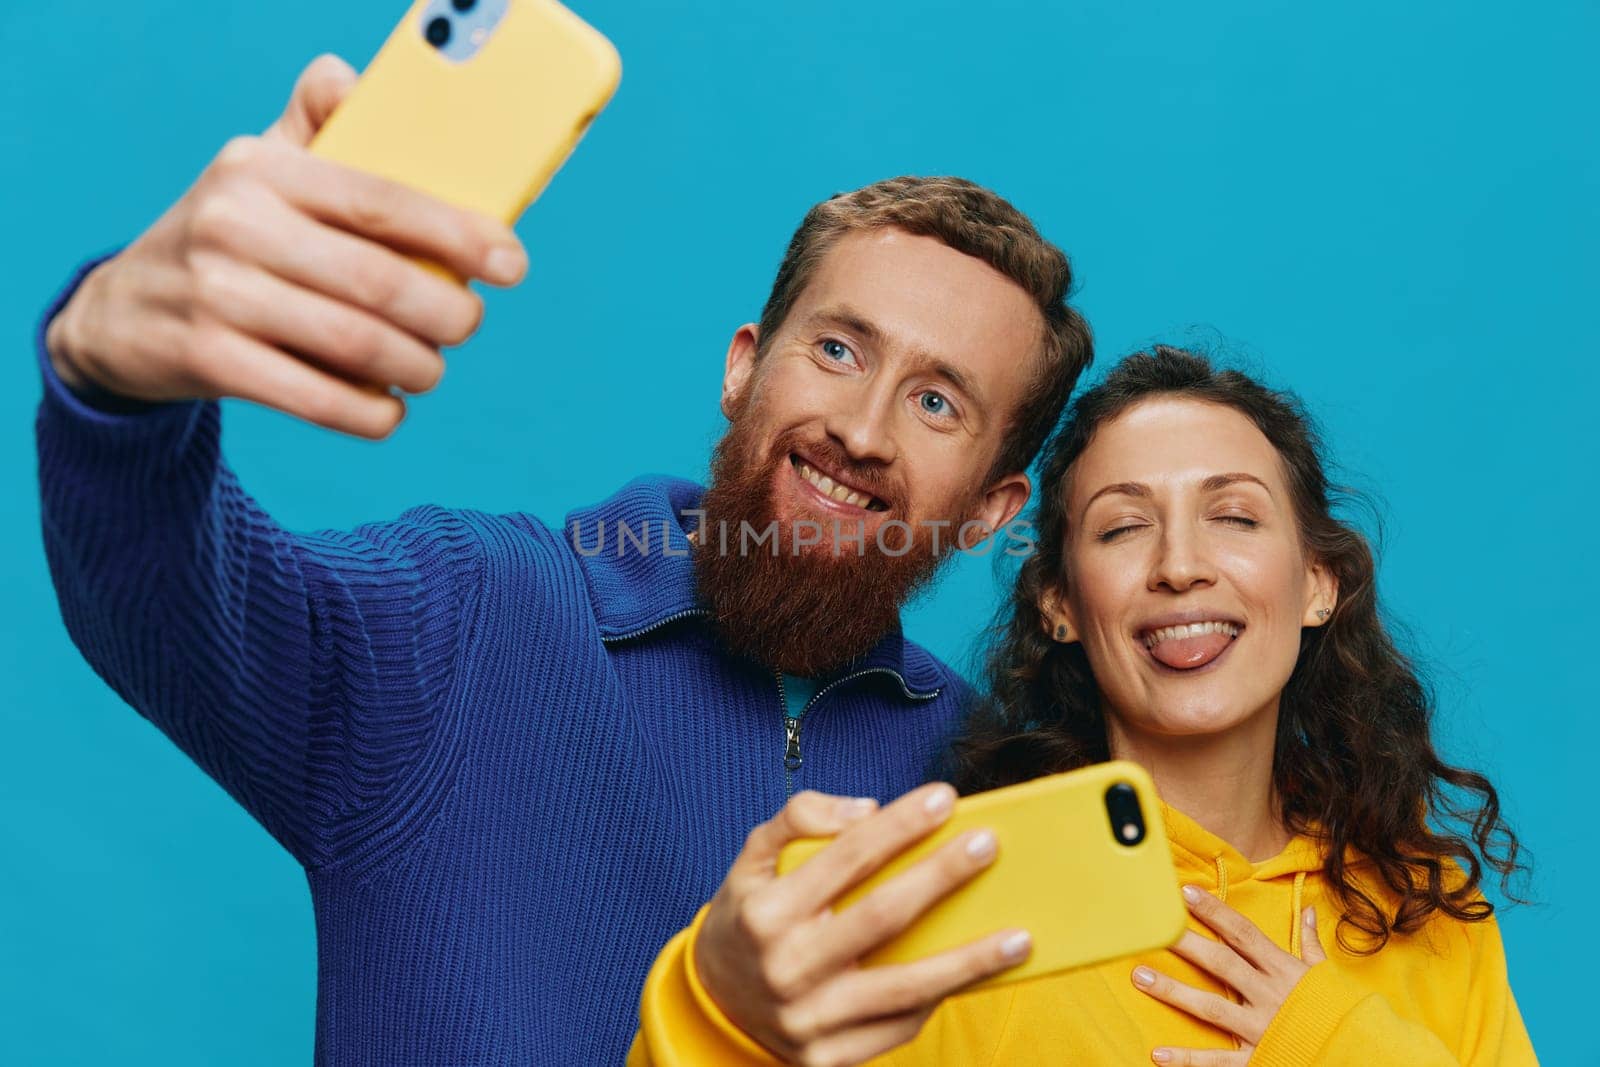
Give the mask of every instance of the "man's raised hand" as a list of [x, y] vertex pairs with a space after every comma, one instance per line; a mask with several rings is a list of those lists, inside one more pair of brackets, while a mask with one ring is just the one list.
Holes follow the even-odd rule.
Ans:
[[284, 114], [262, 135], [230, 140], [180, 200], [122, 252], [95, 269], [51, 324], [46, 341], [55, 371], [73, 388], [97, 387], [134, 400], [164, 401], [231, 396], [251, 400], [329, 428], [369, 438], [387, 437], [404, 417], [405, 403], [396, 393], [420, 393], [434, 387], [444, 370], [440, 347], [461, 343], [476, 330], [483, 311], [480, 297], [410, 258], [439, 263], [458, 276], [509, 286], [522, 278], [528, 260], [514, 233], [497, 221], [380, 178], [318, 158], [306, 149], [312, 137], [355, 83], [355, 73], [337, 57], [322, 56], [302, 72]]

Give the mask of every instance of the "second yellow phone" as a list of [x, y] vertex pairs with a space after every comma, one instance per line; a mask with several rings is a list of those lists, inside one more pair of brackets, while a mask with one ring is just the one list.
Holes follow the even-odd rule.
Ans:
[[313, 139], [309, 149], [319, 156], [400, 182], [441, 199], [512, 224], [566, 160], [593, 119], [613, 95], [620, 78], [620, 59], [608, 39], [554, 0], [420, 0], [411, 7], [357, 83]]
[[[1111, 761], [958, 800], [954, 813], [938, 830], [834, 903], [841, 911], [959, 834], [982, 826], [994, 831], [999, 854], [991, 867], [928, 911], [910, 928], [862, 961], [869, 965], [908, 962], [950, 949], [1006, 928], [1021, 927], [1032, 934], [1033, 951], [1026, 963], [971, 987], [983, 988], [1168, 946], [1183, 934], [1187, 921], [1153, 783], [1144, 769], [1128, 761]], [[807, 839], [786, 845], [778, 861], [780, 875], [799, 866], [829, 844], [823, 839]]]

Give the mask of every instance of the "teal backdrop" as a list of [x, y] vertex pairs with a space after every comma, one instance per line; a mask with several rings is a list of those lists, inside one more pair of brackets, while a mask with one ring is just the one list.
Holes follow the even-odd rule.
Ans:
[[[1600, 737], [1587, 631], [1599, 594], [1593, 465], [1600, 172], [1593, 66], [1600, 12], [1592, 0], [1335, 4], [892, 0], [657, 3], [580, 0], [577, 10], [617, 42], [626, 70], [616, 101], [520, 227], [533, 267], [519, 289], [489, 294], [487, 321], [392, 441], [361, 444], [238, 405], [227, 410], [226, 451], [248, 487], [291, 528], [344, 527], [425, 502], [533, 512], [551, 521], [645, 470], [700, 476], [721, 423], [716, 404], [722, 355], [733, 328], [756, 316], [787, 238], [809, 204], [833, 192], [899, 173], [967, 175], [1007, 195], [1072, 255], [1104, 367], [1157, 339], [1226, 346], [1242, 364], [1308, 397], [1350, 478], [1387, 502], [1382, 592], [1440, 685], [1440, 732], [1449, 757], [1489, 770], [1536, 861], [1532, 905], [1502, 915], [1515, 991], [1545, 1063], [1599, 1063], [1587, 1018], [1596, 912], [1584, 894], [1600, 880], [1583, 799]], [[276, 116], [300, 67], [322, 50], [365, 64], [406, 5], [381, 0], [5, 4], [0, 17], [0, 173], [7, 215], [0, 367], [0, 591], [0, 1064], [280, 1064], [310, 1061], [314, 1010], [314, 936], [306, 882], [286, 853], [89, 671], [63, 632], [40, 545], [32, 421], [39, 390], [30, 339], [38, 311], [79, 259], [133, 238], [178, 196], [230, 134], [258, 131]], [[988, 562], [965, 561], [906, 620], [913, 634], [959, 663], [991, 612], [995, 586]]]

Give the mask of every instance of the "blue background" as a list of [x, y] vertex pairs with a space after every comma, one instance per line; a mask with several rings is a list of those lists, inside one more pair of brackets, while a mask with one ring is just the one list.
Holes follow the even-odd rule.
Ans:
[[[1072, 255], [1105, 366], [1152, 339], [1228, 341], [1247, 365], [1307, 395], [1345, 465], [1389, 503], [1383, 591], [1439, 679], [1446, 755], [1490, 771], [1536, 860], [1535, 905], [1503, 914], [1514, 987], [1546, 1063], [1596, 1062], [1583, 946], [1596, 940], [1587, 888], [1600, 880], [1579, 798], [1600, 738], [1585, 646], [1597, 595], [1592, 441], [1600, 171], [1592, 64], [1600, 14], [1593, 2], [1304, 5], [903, 0], [656, 4], [590, 0], [577, 9], [618, 43], [626, 70], [616, 101], [520, 228], [534, 260], [525, 285], [489, 296], [487, 323], [392, 441], [349, 441], [240, 405], [228, 411], [227, 452], [248, 486], [291, 528], [346, 526], [426, 501], [559, 516], [646, 469], [698, 475], [721, 424], [716, 405], [722, 353], [733, 327], [756, 316], [785, 242], [807, 206], [829, 193], [897, 173], [962, 173], [1006, 194]], [[97, 3], [3, 6], [0, 147], [8, 252], [0, 309], [8, 355], [0, 365], [0, 580], [6, 606], [0, 680], [0, 1063], [276, 1064], [309, 1061], [314, 1007], [314, 940], [307, 889], [297, 866], [226, 797], [92, 675], [63, 633], [39, 542], [31, 421], [39, 389], [29, 342], [37, 312], [79, 258], [132, 238], [181, 193], [228, 136], [268, 125], [305, 61], [328, 49], [364, 65], [405, 5], [374, 0], [278, 0], [273, 4]], [[989, 564], [969, 560], [908, 617], [908, 628], [945, 656], [962, 662], [994, 599]]]

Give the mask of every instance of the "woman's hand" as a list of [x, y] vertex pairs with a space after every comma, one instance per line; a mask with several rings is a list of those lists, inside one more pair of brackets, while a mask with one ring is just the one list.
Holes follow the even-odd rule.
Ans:
[[[969, 831], [836, 914], [832, 901], [942, 824], [949, 817], [956, 794], [948, 785], [934, 784], [917, 789], [879, 811], [870, 799], [853, 801], [812, 792], [798, 793], [774, 819], [754, 829], [709, 908], [695, 946], [694, 965], [704, 987], [732, 1023], [786, 1062], [819, 1067], [860, 1063], [913, 1038], [939, 1003], [953, 992], [1024, 961], [1031, 947], [1025, 932], [1010, 929], [914, 962], [864, 967], [857, 961], [909, 926], [938, 901], [985, 870], [997, 852], [989, 831]], [[794, 872], [778, 877], [775, 866], [782, 846], [798, 837], [839, 835]]]
[[1298, 959], [1278, 947], [1249, 919], [1217, 898], [1193, 886], [1183, 886], [1183, 893], [1192, 913], [1223, 938], [1220, 943], [1187, 931], [1172, 950], [1240, 994], [1241, 1004], [1211, 992], [1199, 990], [1143, 966], [1133, 969], [1133, 983], [1142, 991], [1171, 1006], [1238, 1036], [1243, 1045], [1240, 1049], [1210, 1050], [1162, 1046], [1152, 1051], [1152, 1061], [1172, 1067], [1243, 1067], [1291, 991], [1311, 967], [1327, 958], [1318, 938], [1314, 907], [1303, 911], [1302, 958]]

